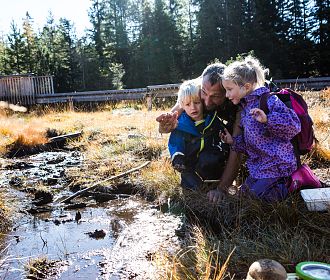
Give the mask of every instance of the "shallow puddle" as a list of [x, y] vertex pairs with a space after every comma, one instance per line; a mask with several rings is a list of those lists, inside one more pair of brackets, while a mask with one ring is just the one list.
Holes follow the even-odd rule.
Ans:
[[[179, 245], [179, 241], [174, 231], [181, 226], [181, 218], [175, 215], [160, 212], [155, 206], [135, 196], [125, 198], [121, 198], [97, 205], [94, 200], [88, 201], [88, 207], [74, 210], [65, 210], [64, 205], [53, 203], [50, 212], [32, 215], [23, 211], [17, 215], [13, 230], [2, 239], [3, 248], [0, 265], [0, 279], [25, 279], [27, 275], [25, 267], [30, 260], [45, 257], [49, 260], [60, 261], [52, 278], [62, 279], [157, 279], [159, 274], [158, 269], [152, 261], [160, 250], [168, 252], [175, 251]], [[14, 161], [6, 164], [13, 167], [6, 170], [1, 176], [1, 191], [7, 190], [6, 197], [23, 210], [27, 204], [31, 205], [31, 199], [27, 198], [26, 193], [19, 190], [37, 183], [40, 180], [48, 180], [52, 178], [58, 179], [54, 185], [60, 190], [59, 196], [65, 191], [63, 172], [69, 167], [79, 165], [82, 161], [82, 156], [78, 154], [44, 153], [44, 154]], [[17, 186], [10, 185], [14, 179], [21, 184]], [[21, 167], [26, 163], [30, 164], [24, 168], [14, 168], [20, 165]]]

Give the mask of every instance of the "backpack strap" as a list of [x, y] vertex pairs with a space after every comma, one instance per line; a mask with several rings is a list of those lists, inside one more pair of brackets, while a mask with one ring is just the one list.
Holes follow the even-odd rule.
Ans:
[[269, 110], [267, 102], [269, 97], [272, 94], [269, 92], [262, 94], [259, 100], [259, 108], [264, 111], [266, 115], [269, 113]]
[[[269, 110], [267, 102], [269, 97], [273, 94], [269, 92], [262, 94], [259, 100], [259, 108], [264, 111], [266, 115], [269, 113]], [[293, 145], [295, 157], [296, 157], [297, 165], [299, 168], [301, 165], [301, 161], [298, 147], [298, 143], [297, 136], [295, 136], [291, 141], [292, 145]]]

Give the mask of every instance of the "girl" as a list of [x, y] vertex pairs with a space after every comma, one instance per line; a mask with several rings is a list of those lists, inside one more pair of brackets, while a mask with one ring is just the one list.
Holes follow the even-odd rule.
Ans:
[[232, 146], [232, 149], [247, 154], [247, 165], [249, 172], [249, 176], [240, 188], [244, 192], [249, 191], [255, 196], [269, 202], [285, 199], [288, 193], [287, 186], [290, 176], [297, 168], [297, 164], [293, 146], [290, 141], [294, 136], [300, 132], [301, 126], [298, 117], [294, 111], [290, 109], [276, 96], [270, 96], [267, 101], [269, 112], [267, 115], [259, 107], [259, 101], [261, 96], [270, 90], [263, 86], [265, 83], [265, 74], [269, 70], [263, 68], [258, 60], [248, 55], [244, 61], [231, 63], [224, 71], [222, 84], [226, 90], [226, 97], [230, 99], [234, 104], [238, 104], [242, 107], [240, 124], [242, 129], [242, 134], [236, 137], [232, 137], [226, 129], [221, 136], [224, 141]]
[[171, 133], [168, 145], [173, 167], [181, 173], [181, 185], [186, 188], [191, 189], [198, 189], [202, 184], [204, 180], [219, 179], [222, 174], [225, 165], [229, 154], [229, 146], [221, 141], [219, 136], [219, 132], [224, 130], [224, 125], [221, 119], [218, 117], [216, 112], [205, 115], [203, 111], [203, 105], [200, 98], [200, 80], [197, 79], [184, 82], [180, 87], [178, 94], [178, 103], [184, 111], [180, 116], [178, 120], [178, 127]]

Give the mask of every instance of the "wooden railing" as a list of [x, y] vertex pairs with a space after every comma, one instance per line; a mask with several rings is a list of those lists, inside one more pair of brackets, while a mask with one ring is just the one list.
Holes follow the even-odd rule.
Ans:
[[[0, 100], [5, 100], [14, 104], [18, 103], [23, 105], [42, 104], [76, 102], [99, 102], [110, 101], [133, 100], [146, 100], [150, 108], [154, 98], [163, 98], [176, 96], [176, 94], [181, 84], [169, 84], [148, 86], [145, 88], [130, 89], [114, 90], [90, 91], [62, 93], [54, 93], [52, 79], [49, 79], [50, 75], [43, 77], [30, 77], [33, 82], [30, 81], [27, 86], [18, 79], [13, 79], [6, 88], [1, 86], [6, 85], [6, 80], [3, 78], [0, 79]], [[289, 87], [296, 90], [305, 90], [309, 89], [314, 90], [319, 90], [330, 86], [330, 77], [322, 77], [320, 78], [297, 79], [277, 80], [273, 81], [280, 87]], [[39, 78], [37, 82], [32, 79]]]
[[14, 75], [12, 76], [6, 76], [0, 77], [0, 100], [8, 102], [14, 104], [28, 105], [32, 105], [36, 103], [35, 99], [37, 95], [44, 94], [54, 94], [53, 83], [53, 76], [42, 76], [18, 75]]
[[328, 87], [330, 87], [330, 77], [319, 77], [317, 78], [303, 78], [291, 79], [275, 80], [274, 82], [279, 86], [283, 88], [283, 87], [287, 87], [296, 90], [300, 91], [311, 90], [319, 90], [324, 89]]
[[44, 94], [36, 96], [36, 103], [39, 104], [62, 103], [73, 102], [71, 103], [84, 102], [99, 102], [110, 101], [133, 100], [146, 100], [149, 111], [152, 107], [152, 100], [156, 98], [164, 98], [171, 97], [175, 96], [179, 88], [180, 84], [166, 84], [164, 85], [156, 85], [148, 86], [145, 88], [130, 89], [114, 90], [92, 91], [82, 92], [58, 93], [50, 94]]

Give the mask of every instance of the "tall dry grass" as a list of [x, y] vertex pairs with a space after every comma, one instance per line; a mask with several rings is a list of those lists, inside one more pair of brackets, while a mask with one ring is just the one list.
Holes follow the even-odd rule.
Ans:
[[[329, 241], [329, 213], [312, 213], [307, 211], [299, 196], [295, 196], [282, 203], [271, 205], [264, 204], [257, 201], [230, 196], [218, 208], [209, 205], [204, 193], [192, 200], [183, 193], [179, 185], [179, 174], [172, 169], [167, 150], [168, 135], [160, 135], [155, 117], [168, 109], [148, 111], [140, 103], [133, 108], [122, 104], [103, 106], [95, 111], [76, 111], [71, 107], [65, 109], [48, 107], [33, 111], [28, 114], [0, 114], [0, 142], [3, 155], [12, 143], [23, 143], [27, 145], [33, 145], [47, 141], [45, 137], [47, 129], [55, 129], [61, 133], [83, 131], [81, 139], [70, 142], [67, 146], [83, 151], [85, 159], [84, 165], [68, 172], [73, 184], [86, 185], [134, 167], [147, 160], [152, 160], [151, 166], [129, 177], [145, 194], [151, 193], [164, 199], [170, 198], [170, 203], [181, 206], [192, 224], [192, 230], [187, 230], [186, 247], [174, 257], [167, 260], [168, 274], [170, 279], [242, 279], [251, 263], [260, 258], [272, 258], [282, 263], [291, 272], [295, 263], [304, 260], [330, 261]], [[329, 160], [329, 112], [330, 89], [320, 93], [305, 93], [305, 97], [310, 105], [310, 113], [314, 120], [316, 135], [319, 141], [317, 148], [318, 159]]]
[[308, 92], [302, 93], [309, 106], [309, 112], [313, 120], [314, 124], [315, 134], [317, 141], [316, 147], [315, 148], [314, 155], [320, 159], [327, 161], [330, 161], [330, 109], [330, 88], [317, 92]]
[[[209, 205], [207, 200], [203, 198], [190, 202], [186, 209], [194, 226], [181, 252], [172, 261], [172, 265], [170, 273], [172, 279], [215, 279], [222, 271], [226, 270], [221, 279], [244, 279], [251, 264], [258, 259], [266, 258], [276, 260], [282, 264], [288, 272], [294, 272], [296, 263], [309, 260], [325, 262], [330, 263], [330, 209], [327, 213], [309, 212], [298, 193], [290, 197], [285, 201], [274, 204], [269, 204], [246, 197], [229, 196], [217, 206]], [[229, 255], [231, 259], [226, 263]]]
[[209, 236], [213, 233], [206, 231], [200, 227], [196, 226], [192, 226], [190, 230], [191, 234], [191, 237], [186, 247], [178, 252], [171, 259], [171, 265], [166, 265], [166, 271], [167, 279], [175, 280], [184, 279], [190, 279], [192, 280], [197, 279], [212, 280], [233, 279], [233, 276], [230, 275], [227, 270], [232, 255], [236, 248], [234, 248], [229, 254], [226, 259], [220, 261], [221, 257], [219, 253], [220, 248], [214, 243], [209, 240], [205, 239], [205, 236]]
[[0, 115], [0, 154], [4, 155], [3, 154], [7, 152], [9, 147], [13, 145], [17, 146], [33, 146], [46, 143], [47, 141], [45, 131], [44, 123], [37, 120], [30, 121], [20, 118], [15, 118], [14, 116], [6, 117]]

